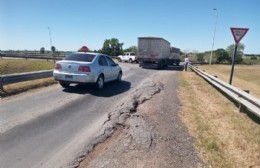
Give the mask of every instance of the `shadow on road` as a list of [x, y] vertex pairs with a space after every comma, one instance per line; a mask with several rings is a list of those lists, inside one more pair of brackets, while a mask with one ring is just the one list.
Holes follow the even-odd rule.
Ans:
[[164, 70], [170, 70], [179, 71], [183, 71], [184, 70], [184, 66], [180, 66], [182, 65], [178, 66], [168, 66], [163, 69]]
[[163, 67], [159, 69], [153, 68], [149, 68], [145, 67], [144, 69], [147, 69], [156, 71], [160, 70], [158, 71], [183, 71], [184, 70], [184, 66], [180, 66], [182, 65], [178, 66], [171, 66]]
[[106, 83], [103, 89], [101, 90], [96, 89], [94, 85], [78, 85], [72, 86], [69, 88], [63, 90], [63, 91], [68, 93], [85, 94], [89, 94], [100, 97], [109, 97], [114, 96], [120, 94], [129, 90], [131, 86], [131, 83], [127, 81], [122, 81], [120, 82], [112, 82]]

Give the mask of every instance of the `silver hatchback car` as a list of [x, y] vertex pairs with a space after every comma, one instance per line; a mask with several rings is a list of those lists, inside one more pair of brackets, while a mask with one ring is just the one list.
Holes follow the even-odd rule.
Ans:
[[67, 88], [73, 83], [80, 84], [89, 83], [95, 83], [98, 89], [102, 89], [105, 82], [114, 81], [114, 80], [121, 81], [122, 75], [122, 71], [121, 67], [117, 64], [108, 56], [104, 54], [87, 52], [77, 52], [68, 56], [64, 59], [60, 61], [56, 62], [54, 71], [53, 72], [54, 79], [58, 81], [62, 87]]

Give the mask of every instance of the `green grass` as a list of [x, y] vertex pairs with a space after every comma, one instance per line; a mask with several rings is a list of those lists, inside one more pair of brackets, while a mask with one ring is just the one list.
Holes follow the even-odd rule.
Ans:
[[39, 60], [30, 60], [12, 59], [0, 59], [0, 73], [1, 75], [8, 74], [20, 73], [24, 72], [28, 72], [44, 70], [50, 70], [54, 68], [54, 63], [53, 61]]

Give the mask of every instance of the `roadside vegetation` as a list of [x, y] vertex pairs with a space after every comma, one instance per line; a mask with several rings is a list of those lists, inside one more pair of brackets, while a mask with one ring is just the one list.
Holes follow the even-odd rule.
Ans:
[[[237, 167], [258, 167], [260, 164], [260, 134], [259, 119], [250, 117], [245, 113], [241, 113], [237, 107], [227, 98], [210, 85], [203, 79], [196, 75], [194, 72], [189, 71], [179, 73], [180, 84], [178, 92], [181, 103], [181, 117], [183, 121], [188, 128], [190, 133], [194, 138], [196, 147], [200, 154], [201, 159], [204, 161], [206, 167], [236, 168]], [[236, 74], [239, 73], [241, 78], [246, 77], [246, 79], [239, 79], [242, 81], [257, 78], [253, 76], [247, 77], [247, 75], [243, 74], [246, 67], [241, 67], [241, 72], [239, 72], [240, 67], [236, 67]], [[228, 74], [228, 68], [226, 67], [211, 66], [211, 71], [223, 71]], [[259, 87], [259, 80], [254, 79], [252, 83]], [[234, 81], [238, 80], [236, 77]]]
[[1, 75], [18, 73], [27, 72], [37, 71], [44, 70], [50, 70], [54, 68], [54, 63], [53, 61], [39, 60], [33, 60], [15, 59], [1, 59], [0, 62], [0, 73]]
[[[233, 76], [232, 85], [237, 87], [243, 90], [249, 90], [251, 94], [260, 99], [260, 65], [254, 65], [250, 66], [246, 65], [235, 65], [234, 75]], [[229, 83], [230, 76], [231, 70], [231, 65], [212, 65], [210, 66], [206, 65], [202, 65], [204, 66], [199, 66], [199, 69], [205, 70], [207, 73], [216, 76], [223, 81], [227, 83]]]
[[[233, 45], [229, 45], [226, 49], [221, 48], [217, 49], [212, 52], [212, 56], [211, 63], [214, 64], [224, 64], [229, 65], [232, 63], [232, 59], [235, 47], [234, 43]], [[260, 63], [260, 55], [258, 54], [244, 54], [245, 45], [241, 43], [239, 43], [237, 50], [236, 58], [235, 62], [237, 63], [235, 64], [248, 65], [259, 65]], [[191, 62], [198, 62], [208, 64], [210, 61], [211, 55], [211, 51], [199, 52], [195, 50], [191, 52], [187, 50], [183, 50], [185, 51], [181, 52], [181, 59], [184, 60], [185, 56], [188, 55]]]
[[[28, 72], [44, 70], [50, 70], [54, 68], [54, 62], [52, 61], [38, 60], [34, 60], [14, 59], [0, 59], [0, 75], [12, 74], [17, 73]], [[29, 81], [17, 83], [16, 84], [4, 85], [4, 92], [0, 92], [0, 96], [5, 96], [15, 94], [33, 89], [33, 88], [37, 88], [50, 85], [51, 84], [56, 83], [52, 77], [50, 78], [41, 79]]]

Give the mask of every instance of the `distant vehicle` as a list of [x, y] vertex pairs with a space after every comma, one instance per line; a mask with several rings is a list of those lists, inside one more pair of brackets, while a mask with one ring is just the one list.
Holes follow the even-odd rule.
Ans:
[[59, 61], [55, 64], [55, 68], [53, 72], [54, 79], [58, 81], [62, 87], [67, 88], [73, 83], [79, 84], [94, 83], [98, 89], [102, 89], [104, 87], [104, 83], [111, 81], [118, 80], [116, 81], [121, 81], [122, 75], [122, 71], [121, 67], [117, 64], [108, 56], [104, 54], [87, 52], [77, 52], [70, 55], [63, 60]]
[[170, 65], [174, 65], [179, 66], [180, 60], [180, 49], [173, 47], [171, 47], [170, 43], [166, 40], [162, 38], [156, 37], [139, 37], [138, 40], [137, 54], [137, 58], [140, 67], [154, 68], [159, 69], [166, 66]]
[[180, 49], [179, 48], [171, 47], [170, 50], [170, 55], [168, 65], [174, 65], [179, 66], [180, 62]]
[[122, 55], [119, 55], [118, 57], [118, 61], [121, 62], [123, 61], [133, 63], [133, 62], [137, 62], [136, 55], [134, 52], [126, 52]]

